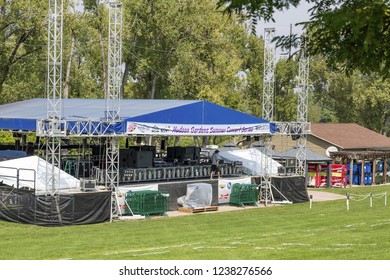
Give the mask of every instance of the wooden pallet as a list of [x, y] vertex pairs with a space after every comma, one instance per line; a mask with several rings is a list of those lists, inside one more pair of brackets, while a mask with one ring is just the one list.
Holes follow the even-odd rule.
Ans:
[[182, 212], [193, 213], [207, 212], [214, 211], [218, 211], [218, 206], [210, 206], [208, 207], [204, 207], [192, 208], [188, 208], [182, 207], [178, 209], [178, 210]]

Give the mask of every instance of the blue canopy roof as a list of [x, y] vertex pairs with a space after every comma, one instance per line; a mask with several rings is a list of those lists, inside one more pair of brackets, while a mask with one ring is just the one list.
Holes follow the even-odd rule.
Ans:
[[[158, 127], [162, 129], [163, 133], [156, 133], [161, 135], [168, 130], [175, 131], [177, 136], [187, 129], [196, 132], [188, 135], [206, 135], [205, 129], [211, 129], [215, 132], [214, 135], [220, 135], [223, 128], [230, 130], [236, 134], [254, 134], [260, 131], [270, 133], [270, 127], [269, 122], [257, 117], [202, 100], [156, 100], [148, 99], [144, 100], [134, 99], [120, 99], [120, 115], [123, 124], [116, 126], [119, 132], [130, 134], [132, 133], [132, 129], [129, 130], [130, 123], [133, 129], [136, 124], [139, 127]], [[47, 99], [41, 98], [0, 105], [0, 129], [7, 130], [35, 131], [37, 120], [42, 120], [47, 118]], [[106, 99], [62, 99], [63, 112], [62, 113], [63, 119], [70, 122], [75, 120], [98, 121], [104, 120], [106, 104]], [[248, 128], [252, 126], [258, 128], [262, 127], [261, 130], [252, 130]], [[137, 135], [145, 129], [136, 130]], [[151, 130], [143, 134], [152, 134]], [[173, 136], [175, 133], [167, 133]], [[160, 125], [164, 125], [163, 129]]]

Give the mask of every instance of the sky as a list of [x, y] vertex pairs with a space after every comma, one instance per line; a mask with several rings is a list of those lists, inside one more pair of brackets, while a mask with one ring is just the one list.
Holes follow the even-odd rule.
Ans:
[[274, 18], [276, 22], [269, 22], [265, 23], [264, 21], [259, 21], [259, 29], [263, 35], [264, 31], [264, 28], [273, 27], [275, 28], [275, 35], [278, 36], [284, 35], [288, 35], [290, 31], [290, 26], [292, 23], [292, 31], [297, 33], [301, 33], [301, 27], [294, 26], [296, 23], [309, 20], [309, 15], [308, 10], [310, 7], [310, 5], [304, 1], [296, 8], [291, 8], [285, 11], [275, 13]]
[[[292, 24], [292, 33], [301, 34], [302, 32], [302, 27], [294, 25], [299, 22], [308, 21], [310, 17], [308, 11], [311, 6], [303, 0], [302, 3], [296, 8], [291, 8], [285, 11], [275, 13], [274, 18], [275, 22], [269, 21], [271, 22], [258, 21], [257, 32], [259, 36], [264, 36], [264, 29], [267, 28], [271, 28], [271, 27], [275, 28], [275, 36], [290, 35], [290, 27]], [[277, 55], [280, 55], [281, 50], [277, 50]]]

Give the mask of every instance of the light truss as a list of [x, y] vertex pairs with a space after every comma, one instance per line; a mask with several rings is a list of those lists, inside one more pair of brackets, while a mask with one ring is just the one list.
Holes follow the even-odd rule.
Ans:
[[106, 114], [105, 116], [107, 121], [112, 122], [116, 121], [119, 117], [120, 113], [120, 94], [122, 79], [122, 4], [117, 2], [109, 2], [109, 25], [108, 60], [108, 85], [106, 101]]
[[275, 34], [275, 28], [265, 28], [264, 43], [264, 62], [263, 85], [263, 91], [262, 114], [262, 118], [269, 121], [273, 121], [274, 103], [274, 90], [275, 80], [276, 48], [274, 43], [272, 42], [274, 38]]
[[[275, 57], [276, 49], [275, 44], [272, 42], [275, 35], [275, 28], [265, 28], [264, 37], [264, 62], [263, 85], [262, 118], [271, 122], [273, 120], [274, 106], [274, 93], [275, 75], [276, 55]], [[271, 181], [270, 173], [271, 173], [272, 160], [271, 151], [272, 139], [270, 135], [262, 136], [262, 142], [264, 145], [264, 152], [261, 160], [264, 167], [263, 176], [261, 177], [260, 190], [260, 202], [264, 202], [266, 206], [269, 200], [273, 200]]]
[[[119, 114], [120, 116], [120, 93], [122, 78], [122, 4], [118, 2], [109, 2], [109, 24], [108, 69], [108, 88], [106, 100], [106, 120], [109, 125], [115, 125], [116, 121], [120, 121]], [[106, 145], [106, 189], [115, 191], [119, 184], [119, 139], [117, 135], [112, 135], [107, 138]]]
[[[309, 58], [307, 57], [305, 44], [303, 40], [301, 47], [301, 50], [299, 60], [299, 71], [298, 82], [296, 92], [298, 96], [297, 122], [307, 122], [308, 116], [308, 100], [309, 88], [308, 84], [309, 78]], [[306, 149], [307, 139], [306, 135], [302, 133], [299, 137], [297, 142], [298, 146], [297, 157], [297, 173], [301, 175], [306, 176], [306, 168], [307, 170], [306, 161]]]
[[280, 135], [304, 135], [311, 134], [311, 123], [309, 122], [272, 122], [275, 126], [275, 133], [273, 134]]
[[43, 134], [46, 138], [46, 193], [53, 195], [59, 190], [60, 179], [61, 145], [60, 137], [64, 135], [62, 116], [62, 48], [63, 26], [63, 4], [62, 0], [49, 0], [48, 30], [47, 69], [47, 117], [45, 121], [46, 125], [46, 129]]

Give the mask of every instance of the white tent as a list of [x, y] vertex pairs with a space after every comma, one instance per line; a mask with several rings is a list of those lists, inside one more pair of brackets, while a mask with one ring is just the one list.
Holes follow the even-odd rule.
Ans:
[[248, 175], [262, 176], [266, 173], [264, 171], [267, 161], [269, 161], [270, 167], [269, 173], [272, 175], [278, 174], [278, 167], [283, 166], [257, 149], [255, 148], [250, 148], [248, 149], [244, 149], [229, 151], [225, 151], [221, 150], [219, 154], [221, 158], [230, 161], [241, 161], [243, 164], [243, 172]]
[[[42, 159], [37, 156], [27, 157], [4, 161], [0, 162], [0, 182], [7, 185], [17, 187], [17, 178], [19, 178], [19, 187], [25, 187], [34, 189], [38, 192], [44, 192], [49, 191], [52, 189], [47, 189], [46, 184], [47, 169], [51, 170], [52, 166], [51, 164]], [[59, 171], [60, 179], [59, 190], [75, 190], [79, 189], [80, 183], [78, 179], [61, 170], [57, 167], [54, 168], [55, 176], [57, 177]]]

